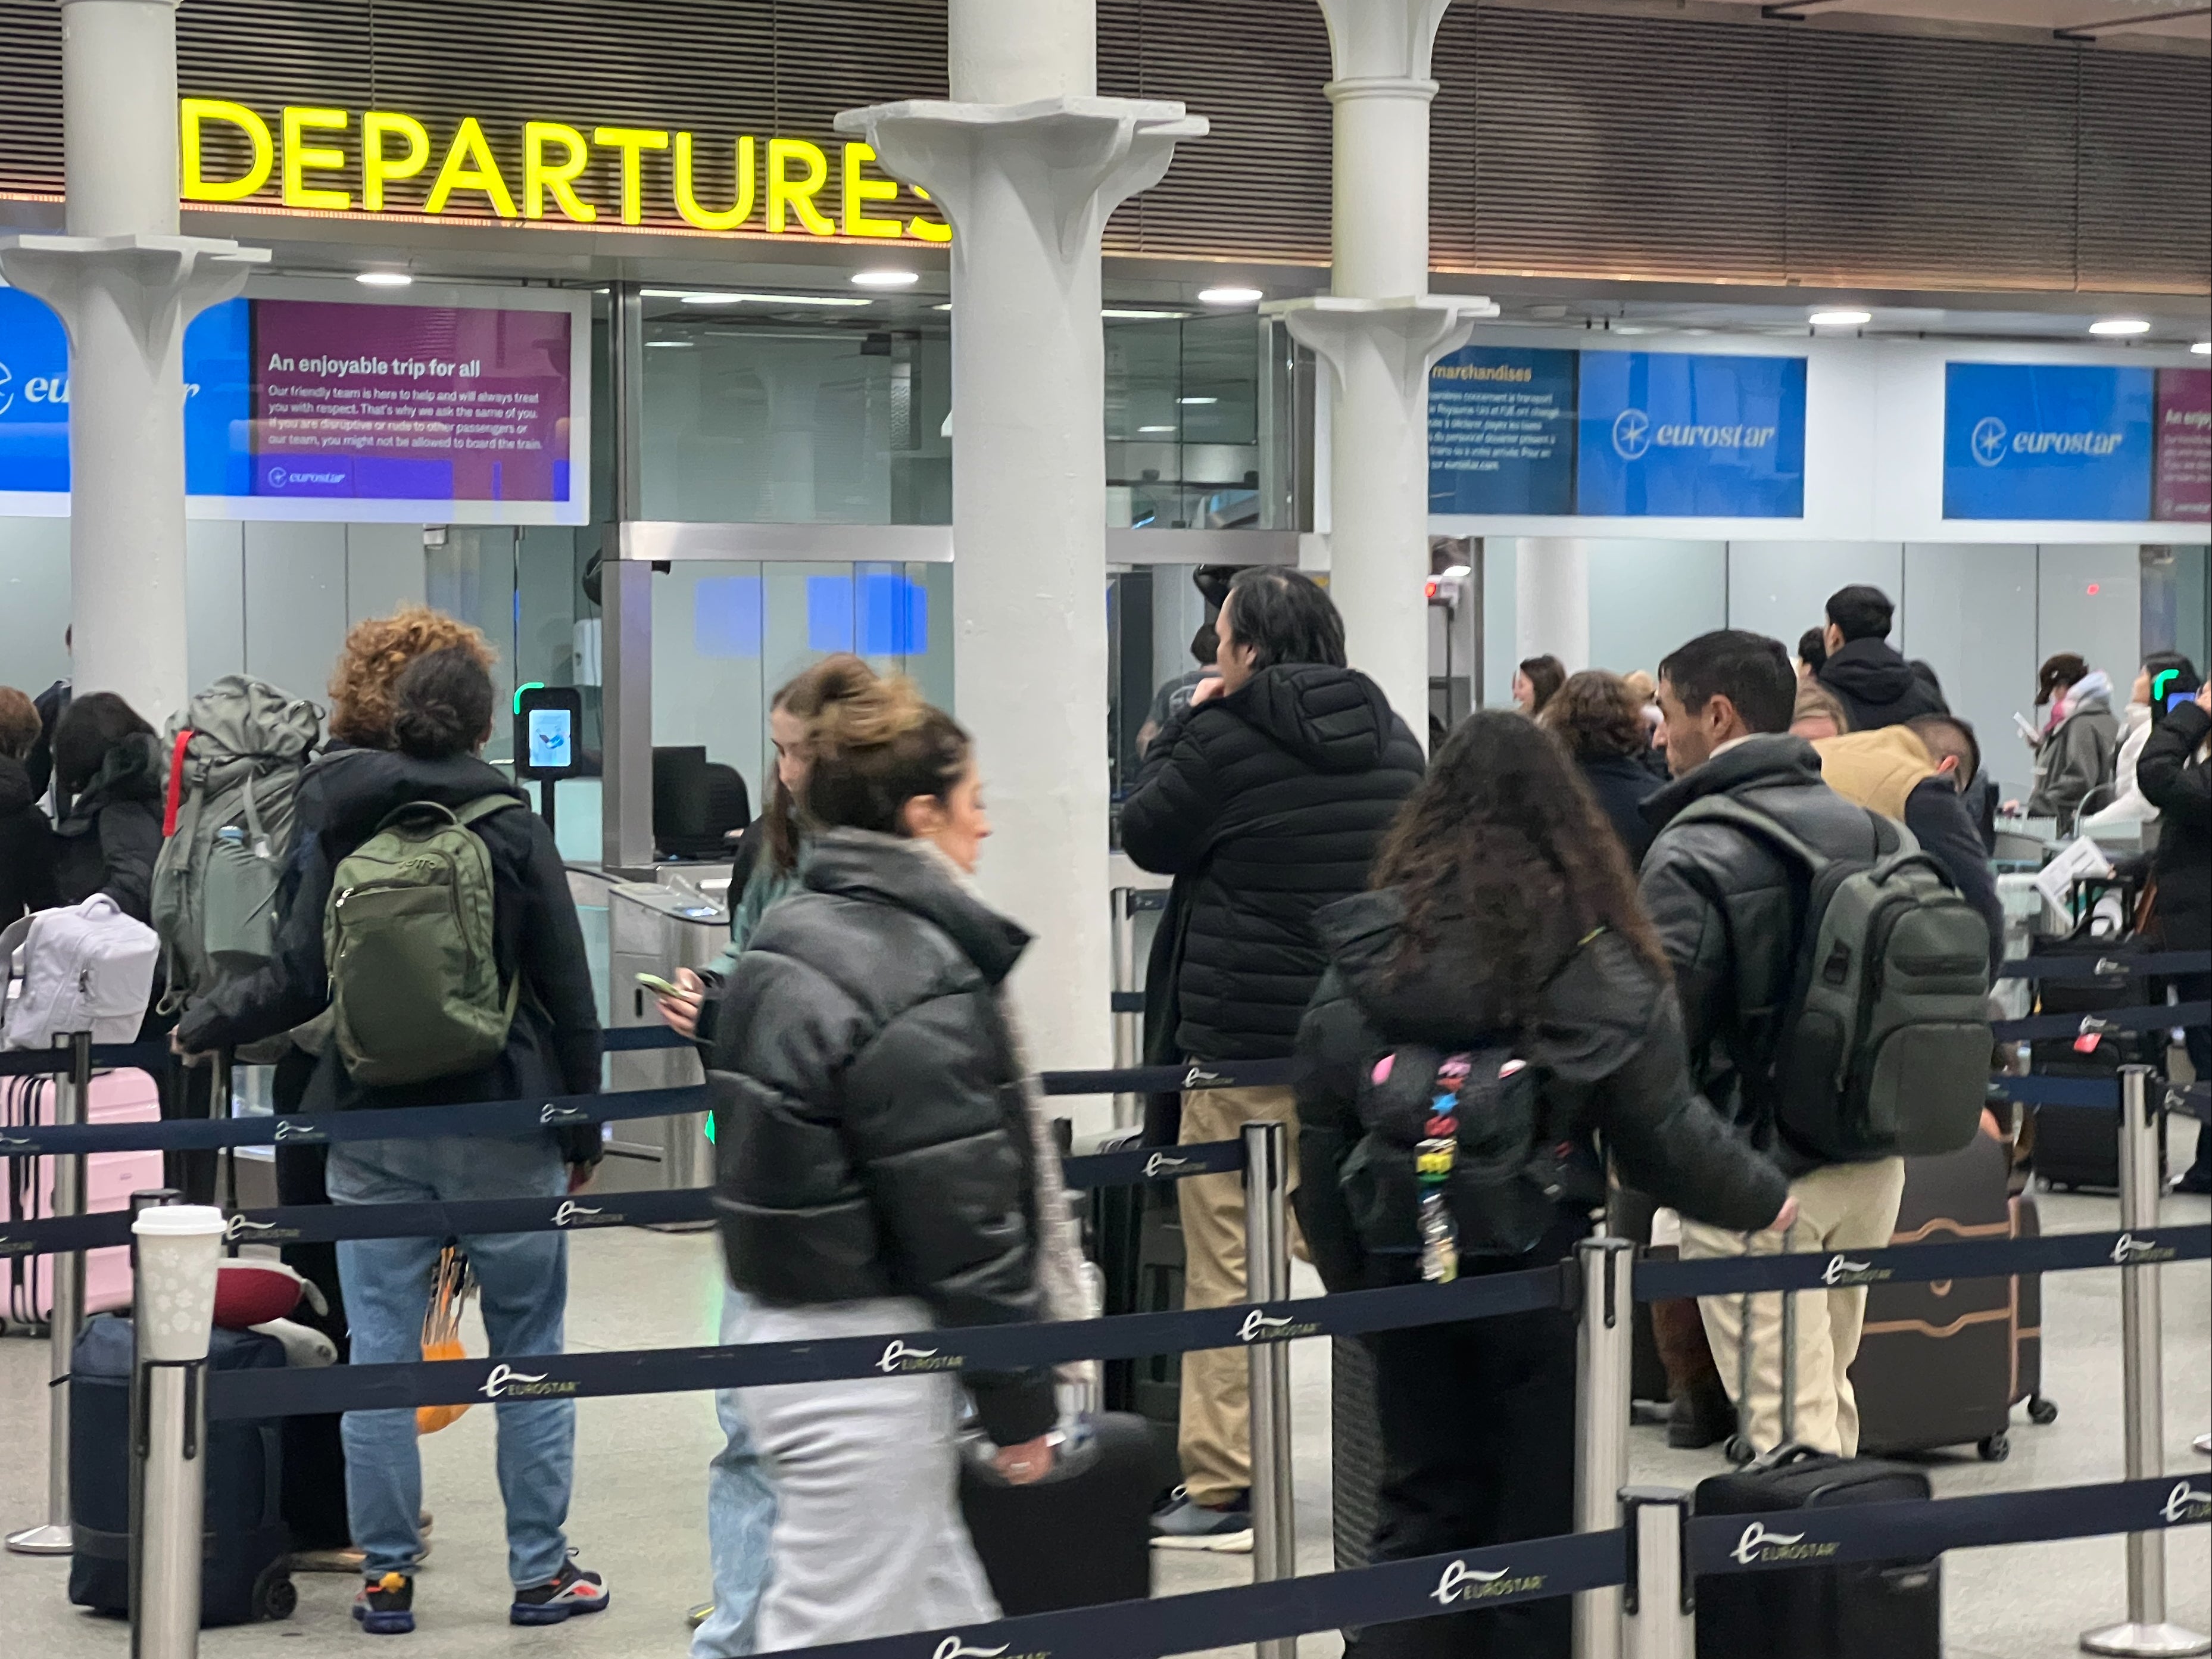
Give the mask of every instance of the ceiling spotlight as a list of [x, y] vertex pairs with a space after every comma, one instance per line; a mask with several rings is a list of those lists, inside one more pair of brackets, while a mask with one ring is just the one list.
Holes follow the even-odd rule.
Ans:
[[853, 284], [866, 287], [888, 289], [906, 288], [913, 285], [920, 280], [918, 273], [912, 270], [891, 269], [876, 269], [853, 273], [849, 279]]
[[1200, 302], [1214, 306], [1242, 306], [1256, 304], [1265, 297], [1262, 291], [1255, 288], [1238, 285], [1222, 285], [1201, 290], [1197, 296]]
[[357, 273], [354, 280], [362, 284], [374, 287], [401, 288], [411, 285], [414, 278], [406, 271], [385, 270], [373, 270]]
[[2192, 354], [2202, 356], [2212, 356], [2212, 339], [2197, 341], [2189, 348]]
[[2130, 318], [2112, 318], [2096, 320], [2089, 325], [2088, 333], [2098, 336], [2136, 336], [2148, 332], [2152, 325], [2146, 319]]
[[1192, 406], [1212, 405], [1218, 403], [1218, 398], [1212, 396], [1180, 396], [1177, 400], [1180, 404]]
[[861, 307], [873, 303], [865, 296], [788, 293], [641, 289], [641, 297], [675, 300], [688, 305], [708, 306], [748, 304], [815, 307]]
[[1182, 319], [1186, 313], [1176, 310], [1109, 307], [1103, 307], [1101, 314], [1103, 319], [1130, 320], [1152, 320]]
[[1808, 325], [1814, 327], [1861, 327], [1872, 320], [1870, 312], [1859, 309], [1831, 309], [1812, 311], [1808, 319]]

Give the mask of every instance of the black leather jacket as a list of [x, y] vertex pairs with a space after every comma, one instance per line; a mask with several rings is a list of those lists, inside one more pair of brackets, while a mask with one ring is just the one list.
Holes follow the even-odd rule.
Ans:
[[[810, 841], [800, 886], [765, 915], [720, 988], [710, 1079], [716, 1091], [717, 1212], [732, 1283], [774, 1304], [812, 1304], [892, 1296], [920, 1297], [943, 1327], [1022, 1322], [1042, 1317], [1032, 1144], [1018, 1058], [997, 999], [1029, 936], [969, 893], [924, 846], [883, 835], [836, 830]], [[1056, 1413], [1048, 1369], [963, 1373], [989, 1435], [1001, 1445], [1024, 1443], [1049, 1428]]]
[[1784, 733], [1750, 737], [1663, 788], [1644, 805], [1657, 832], [1642, 867], [1639, 893], [1673, 969], [1688, 1043], [1692, 1074], [1701, 1091], [1748, 1140], [1793, 1176], [1819, 1165], [1778, 1138], [1768, 1073], [1790, 999], [1810, 883], [1802, 866], [1736, 827], [1711, 822], [1667, 827], [1691, 802], [1709, 795], [1732, 795], [1778, 819], [1800, 837], [1832, 857], [1871, 859], [1896, 842], [1884, 819], [1836, 794], [1822, 780], [1819, 757], [1809, 743]]
[[1403, 977], [1394, 970], [1403, 910], [1398, 893], [1365, 893], [1328, 908], [1318, 920], [1332, 962], [1298, 1033], [1297, 1091], [1300, 1120], [1298, 1213], [1316, 1263], [1331, 1291], [1361, 1288], [1406, 1277], [1370, 1254], [1357, 1229], [1340, 1182], [1345, 1165], [1366, 1132], [1357, 1109], [1361, 1070], [1396, 1043], [1423, 1043], [1449, 1049], [1488, 1036], [1502, 1039], [1540, 1073], [1547, 1121], [1577, 1142], [1563, 1202], [1585, 1209], [1604, 1201], [1604, 1174], [1592, 1136], [1601, 1134], [1625, 1180], [1692, 1216], [1730, 1229], [1762, 1229], [1774, 1218], [1788, 1193], [1782, 1174], [1735, 1137], [1693, 1088], [1686, 1064], [1679, 1011], [1662, 975], [1611, 932], [1580, 941], [1563, 917], [1547, 955], [1554, 961], [1532, 1019], [1508, 1032], [1474, 965], [1483, 944], [1474, 928], [1450, 929], [1448, 944]]

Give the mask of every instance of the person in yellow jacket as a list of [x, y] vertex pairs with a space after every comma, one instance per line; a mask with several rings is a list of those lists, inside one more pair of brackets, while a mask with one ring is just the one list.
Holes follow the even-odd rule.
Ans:
[[1820, 759], [1824, 781], [1849, 800], [1904, 823], [1923, 848], [1935, 858], [1964, 896], [1983, 914], [1990, 927], [1992, 972], [2002, 958], [2003, 918], [1994, 876], [1979, 836], [1960, 796], [1979, 769], [1979, 748], [1971, 725], [1954, 715], [1923, 715], [1900, 725], [1854, 732], [1837, 701], [1818, 686], [1801, 687], [1791, 732], [1811, 741]]

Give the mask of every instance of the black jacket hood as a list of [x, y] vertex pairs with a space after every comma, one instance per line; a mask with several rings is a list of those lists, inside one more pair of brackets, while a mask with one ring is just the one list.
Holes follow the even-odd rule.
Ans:
[[1662, 787], [1642, 805], [1644, 815], [1655, 829], [1662, 829], [1692, 803], [1707, 796], [1735, 793], [1747, 789], [1821, 786], [1824, 782], [1819, 755], [1808, 741], [1786, 733], [1753, 735]]
[[924, 844], [892, 836], [854, 830], [834, 830], [810, 839], [800, 874], [801, 884], [811, 890], [893, 905], [925, 919], [950, 937], [989, 984], [996, 986], [1010, 973], [1031, 937], [1018, 925], [993, 910], [956, 878], [948, 864]]
[[33, 804], [38, 799], [40, 792], [33, 788], [29, 774], [22, 763], [11, 757], [0, 756], [0, 815], [11, 814]]
[[[1362, 893], [1331, 904], [1317, 913], [1315, 924], [1342, 986], [1379, 1030], [1400, 1040], [1448, 1044], [1464, 1041], [1473, 1035], [1504, 1028], [1508, 1023], [1491, 988], [1492, 975], [1474, 947], [1474, 928], [1446, 927], [1437, 944], [1401, 972], [1399, 945], [1405, 925], [1404, 896], [1395, 889]], [[1571, 954], [1576, 941], [1564, 917], [1553, 919], [1538, 957], [1554, 969]]]
[[166, 758], [160, 740], [148, 732], [131, 732], [118, 739], [106, 752], [98, 770], [70, 802], [70, 823], [81, 830], [95, 819], [101, 808], [120, 801], [161, 801], [166, 786]]
[[1849, 641], [1826, 659], [1817, 678], [1850, 698], [1874, 707], [1904, 702], [1919, 682], [1911, 665], [1883, 640], [1864, 639]]
[[1380, 687], [1359, 672], [1328, 664], [1280, 664], [1260, 671], [1238, 690], [1220, 699], [1218, 706], [1268, 736], [1317, 769], [1328, 773], [1358, 773], [1378, 765], [1393, 730], [1393, 713]]
[[326, 806], [323, 826], [327, 834], [356, 842], [374, 833], [383, 818], [396, 807], [426, 799], [454, 809], [486, 795], [505, 793], [526, 802], [525, 792], [478, 757], [462, 755], [429, 761], [396, 751], [358, 750], [347, 753], [342, 763], [330, 766], [323, 781]]

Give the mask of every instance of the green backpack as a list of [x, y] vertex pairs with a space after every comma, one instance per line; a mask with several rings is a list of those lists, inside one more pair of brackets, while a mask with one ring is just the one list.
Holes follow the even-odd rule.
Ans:
[[1811, 881], [1793, 985], [1771, 1074], [1778, 1127], [1801, 1149], [1835, 1163], [1945, 1154], [1968, 1145], [1979, 1125], [1991, 1060], [1988, 925], [1901, 823], [1874, 816], [1879, 844], [1893, 835], [1895, 848], [1870, 860], [1828, 859], [1769, 815], [1741, 801], [1718, 795], [1696, 801], [1670, 821], [1669, 828], [1701, 821], [1729, 823], [1779, 851], [1808, 871]]
[[455, 811], [429, 801], [409, 803], [388, 813], [371, 836], [336, 866], [323, 933], [337, 1042], [349, 1076], [365, 1085], [405, 1085], [480, 1069], [502, 1052], [517, 1004], [520, 975], [502, 989], [495, 953], [493, 873], [488, 848], [472, 827], [495, 812], [523, 805], [512, 795], [479, 797]]

